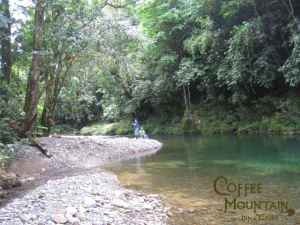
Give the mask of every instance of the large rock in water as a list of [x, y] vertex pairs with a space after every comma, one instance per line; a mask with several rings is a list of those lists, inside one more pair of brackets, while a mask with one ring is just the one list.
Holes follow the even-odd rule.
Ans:
[[4, 174], [1, 180], [0, 181], [0, 186], [5, 190], [9, 189], [13, 187], [16, 187], [21, 186], [21, 183], [17, 178], [16, 174], [15, 174], [11, 172]]

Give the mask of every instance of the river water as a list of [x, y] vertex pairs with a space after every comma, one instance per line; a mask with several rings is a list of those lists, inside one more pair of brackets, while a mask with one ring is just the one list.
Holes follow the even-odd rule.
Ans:
[[208, 135], [196, 134], [192, 135], [174, 135], [154, 136], [150, 137], [164, 143], [163, 148], [153, 155], [124, 160], [106, 167], [117, 174], [119, 179], [125, 183], [130, 183], [132, 187], [149, 193], [165, 195], [164, 203], [172, 205], [172, 211], [175, 216], [169, 220], [169, 224], [292, 224], [300, 224], [300, 135], [266, 134], [216, 134]]

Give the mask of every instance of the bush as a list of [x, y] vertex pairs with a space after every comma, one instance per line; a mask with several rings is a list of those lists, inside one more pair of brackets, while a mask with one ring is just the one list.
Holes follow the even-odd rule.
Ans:
[[232, 132], [233, 130], [233, 129], [230, 125], [226, 124], [222, 124], [220, 127], [220, 131], [221, 133]]
[[260, 130], [263, 131], [267, 131], [270, 125], [270, 120], [268, 119], [263, 119], [260, 123]]
[[168, 127], [167, 126], [166, 132], [169, 133], [173, 133], [177, 134], [178, 133], [182, 133], [184, 132], [182, 124], [181, 123], [179, 124], [174, 124]]
[[26, 144], [30, 144], [31, 143], [27, 140], [29, 139], [22, 139], [19, 141], [17, 141], [12, 144], [9, 144], [5, 145], [1, 143], [0, 144], [0, 162], [3, 166], [3, 163], [9, 161], [13, 160], [13, 155], [19, 151], [22, 150], [22, 146]]
[[119, 123], [119, 127], [118, 125], [117, 128], [115, 132], [118, 135], [122, 135], [133, 134], [134, 132], [134, 128], [132, 127], [134, 126], [130, 127], [127, 125], [123, 123]]
[[103, 123], [99, 123], [91, 126], [87, 126], [82, 128], [79, 133], [81, 134], [79, 135], [109, 135], [116, 134], [115, 130], [116, 131], [118, 127], [117, 125], [119, 124], [115, 123], [105, 124]]
[[6, 144], [11, 143], [13, 143], [18, 140], [18, 134], [11, 129], [8, 124], [8, 118], [4, 118], [1, 122], [0, 120], [0, 143]]
[[271, 119], [270, 124], [270, 130], [276, 132], [280, 132], [284, 131], [284, 130], [283, 126], [279, 124], [273, 119]]
[[105, 129], [101, 134], [106, 135], [115, 135], [116, 134], [116, 130], [119, 128], [115, 125], [117, 124], [112, 124], [112, 125], [106, 128]]
[[247, 126], [245, 127], [241, 127], [236, 131], [239, 133], [248, 133], [249, 132], [249, 128]]
[[158, 127], [154, 128], [152, 133], [156, 134], [160, 134], [164, 133], [163, 129], [161, 127]]
[[[52, 133], [63, 134], [79, 134], [79, 131], [73, 127], [69, 125], [53, 125], [51, 129], [52, 131]], [[83, 135], [87, 135], [89, 134], [85, 134]]]
[[249, 130], [252, 131], [258, 131], [260, 128], [260, 123], [258, 122], [254, 122], [249, 125]]

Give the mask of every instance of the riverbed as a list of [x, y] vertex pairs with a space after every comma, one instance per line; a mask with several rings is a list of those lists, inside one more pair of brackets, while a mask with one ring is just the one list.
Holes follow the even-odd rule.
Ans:
[[162, 143], [152, 139], [148, 140], [124, 137], [120, 138], [86, 137], [59, 137], [37, 138], [38, 143], [53, 156], [48, 158], [32, 146], [25, 144], [20, 145], [14, 155], [14, 161], [5, 166], [3, 175], [7, 184], [4, 188], [12, 188], [1, 190], [0, 224], [6, 225], [37, 224], [41, 225], [68, 224], [93, 225], [124, 224], [137, 225], [143, 224], [156, 225], [164, 225], [169, 217], [168, 213], [171, 207], [162, 202], [165, 196], [145, 193], [141, 190], [135, 190], [128, 184], [124, 184], [118, 180], [115, 174], [102, 168], [101, 164], [109, 162], [115, 162], [121, 159], [154, 154], [161, 148]]

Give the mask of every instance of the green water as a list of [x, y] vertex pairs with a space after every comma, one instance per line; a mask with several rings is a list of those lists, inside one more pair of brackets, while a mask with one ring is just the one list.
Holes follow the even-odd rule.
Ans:
[[[169, 220], [167, 224], [300, 224], [300, 135], [279, 135], [275, 134], [269, 135], [252, 134], [238, 135], [232, 134], [220, 135], [214, 134], [212, 135], [168, 135], [151, 137], [163, 143], [163, 148], [154, 155], [128, 160], [122, 160], [108, 168], [117, 174], [119, 179], [135, 188], [149, 193], [165, 195], [164, 203], [174, 206], [171, 211], [176, 216]], [[248, 209], [242, 206], [247, 202], [271, 201], [264, 204], [254, 212], [253, 208]], [[230, 202], [236, 199], [236, 203], [243, 201], [235, 208], [229, 205], [227, 210], [223, 215], [221, 210], [225, 211], [225, 198]], [[224, 179], [220, 179], [216, 184], [216, 189], [221, 193], [226, 193], [231, 195], [219, 195], [214, 189], [214, 181], [221, 176], [225, 177], [230, 185], [228, 190]], [[295, 211], [294, 216], [287, 216], [287, 208]], [[242, 189], [239, 196], [237, 189], [234, 193], [234, 186], [238, 187], [238, 183]], [[287, 207], [279, 206], [278, 202], [284, 202]], [[185, 213], [179, 213], [178, 208], [184, 209]], [[245, 187], [251, 187], [252, 183], [252, 194], [250, 188], [245, 192]]]

